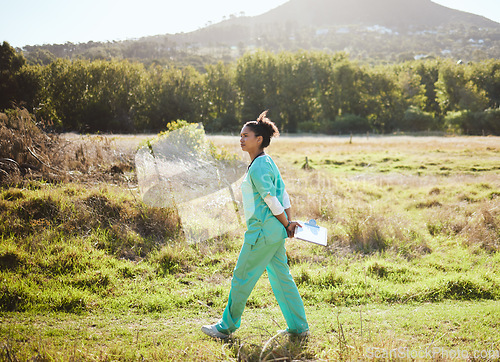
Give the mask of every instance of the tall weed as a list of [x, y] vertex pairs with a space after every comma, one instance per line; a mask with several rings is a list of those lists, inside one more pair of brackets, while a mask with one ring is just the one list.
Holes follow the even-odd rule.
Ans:
[[71, 181], [90, 182], [101, 181], [125, 183], [127, 179], [126, 174], [132, 172], [132, 153], [114, 149], [111, 138], [99, 136], [84, 137], [69, 139], [57, 134], [45, 132], [44, 129], [47, 125], [38, 120], [25, 109], [17, 108], [5, 113], [0, 113], [0, 186], [22, 184], [32, 179], [53, 182], [66, 182]]

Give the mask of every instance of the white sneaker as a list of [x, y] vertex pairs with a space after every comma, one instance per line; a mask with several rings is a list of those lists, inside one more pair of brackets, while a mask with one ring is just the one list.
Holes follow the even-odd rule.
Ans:
[[229, 338], [229, 335], [223, 333], [218, 331], [215, 324], [211, 325], [205, 325], [201, 327], [202, 332], [211, 337], [221, 339], [225, 339]]
[[285, 334], [291, 337], [299, 337], [301, 338], [308, 337], [310, 334], [309, 330], [303, 332], [296, 334], [298, 333], [292, 333], [287, 330], [280, 330], [279, 329], [278, 334]]

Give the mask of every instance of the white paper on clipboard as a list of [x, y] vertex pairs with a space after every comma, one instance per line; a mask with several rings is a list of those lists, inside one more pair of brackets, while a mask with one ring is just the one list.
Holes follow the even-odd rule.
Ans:
[[313, 218], [307, 222], [298, 222], [303, 226], [301, 227], [297, 226], [296, 228], [294, 237], [305, 241], [325, 246], [327, 246], [327, 232], [326, 228], [319, 226]]

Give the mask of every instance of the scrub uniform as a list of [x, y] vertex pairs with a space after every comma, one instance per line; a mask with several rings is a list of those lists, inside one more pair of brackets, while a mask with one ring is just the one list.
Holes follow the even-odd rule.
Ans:
[[298, 334], [309, 330], [303, 303], [288, 267], [285, 246], [286, 230], [279, 220], [274, 216], [264, 200], [268, 194], [277, 197], [282, 205], [285, 186], [278, 169], [271, 157], [267, 155], [263, 155], [256, 158], [250, 166], [242, 184], [243, 205], [247, 227], [244, 237], [244, 241], [233, 275], [228, 302], [221, 319], [216, 325], [218, 331], [226, 334], [230, 334], [240, 327], [241, 319], [247, 300], [257, 281], [266, 269], [272, 289], [288, 326], [287, 332]]

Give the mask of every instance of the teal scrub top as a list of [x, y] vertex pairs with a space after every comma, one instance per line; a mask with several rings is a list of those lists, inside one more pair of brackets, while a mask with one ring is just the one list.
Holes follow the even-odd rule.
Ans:
[[267, 155], [263, 155], [256, 158], [248, 169], [241, 186], [244, 211], [247, 227], [244, 237], [244, 242], [254, 246], [258, 242], [267, 245], [281, 241], [287, 237], [286, 229], [281, 223], [272, 213], [264, 199], [267, 195], [276, 196], [282, 205], [285, 185], [278, 169], [271, 157]]

